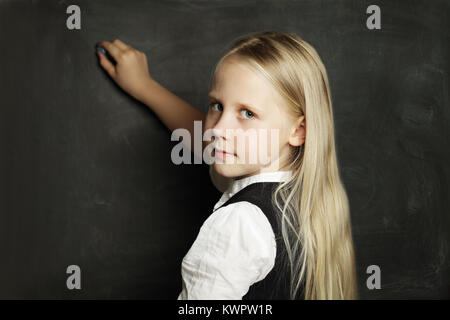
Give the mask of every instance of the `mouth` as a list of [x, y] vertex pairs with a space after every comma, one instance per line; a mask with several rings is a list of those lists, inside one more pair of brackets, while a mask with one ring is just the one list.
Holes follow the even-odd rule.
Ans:
[[214, 147], [215, 156], [220, 158], [233, 157], [235, 156], [235, 154], [228, 152], [215, 148]]

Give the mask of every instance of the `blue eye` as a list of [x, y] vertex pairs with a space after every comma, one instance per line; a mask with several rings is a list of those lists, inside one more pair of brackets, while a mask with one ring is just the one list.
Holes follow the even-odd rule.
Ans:
[[[211, 104], [210, 102], [210, 107], [213, 108], [217, 105], [221, 106], [221, 104], [217, 102], [212, 102]], [[223, 110], [219, 110], [217, 111], [221, 111]]]
[[241, 111], [246, 112], [247, 112], [247, 116], [251, 117], [246, 119], [250, 119], [254, 118], [254, 114], [250, 111], [245, 109]]
[[[241, 112], [241, 116], [245, 119], [249, 120], [255, 118], [255, 114], [249, 110], [247, 109], [243, 109], [239, 112]], [[221, 112], [223, 111], [223, 106], [218, 102], [210, 102], [209, 104], [209, 108], [213, 110], [215, 110]]]

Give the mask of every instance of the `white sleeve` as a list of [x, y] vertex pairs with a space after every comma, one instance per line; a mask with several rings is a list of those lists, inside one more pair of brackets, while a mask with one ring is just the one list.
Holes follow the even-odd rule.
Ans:
[[275, 236], [269, 221], [259, 207], [247, 201], [240, 201], [220, 208], [211, 214], [202, 226], [198, 235], [192, 246], [184, 258], [182, 264], [182, 290], [177, 299], [239, 300], [245, 295], [252, 284], [265, 278], [275, 264], [276, 248]]
[[213, 165], [209, 165], [209, 174], [212, 182], [217, 189], [222, 193], [226, 191], [228, 187], [231, 183], [233, 179], [225, 177], [216, 172], [214, 169]]

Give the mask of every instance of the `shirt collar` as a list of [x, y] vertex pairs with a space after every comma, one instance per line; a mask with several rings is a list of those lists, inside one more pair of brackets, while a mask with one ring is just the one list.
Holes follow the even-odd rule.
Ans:
[[233, 180], [214, 207], [214, 211], [229, 199], [235, 194], [247, 186], [253, 183], [260, 182], [279, 182], [286, 181], [290, 178], [292, 174], [292, 170], [284, 171], [264, 172], [251, 176]]

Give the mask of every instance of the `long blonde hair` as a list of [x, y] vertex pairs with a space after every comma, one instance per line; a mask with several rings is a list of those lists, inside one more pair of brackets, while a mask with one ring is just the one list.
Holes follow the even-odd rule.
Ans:
[[287, 167], [294, 172], [290, 180], [283, 182], [274, 192], [272, 200], [280, 215], [282, 237], [286, 248], [290, 269], [290, 298], [294, 300], [302, 287], [305, 299], [358, 299], [354, 254], [348, 198], [339, 174], [335, 145], [332, 105], [327, 72], [316, 50], [304, 40], [293, 34], [268, 31], [245, 36], [236, 41], [219, 61], [216, 68], [229, 56], [238, 57], [263, 74], [274, 86], [285, 100], [288, 112], [298, 119], [304, 114], [306, 125], [306, 135], [305, 144], [293, 148]]

